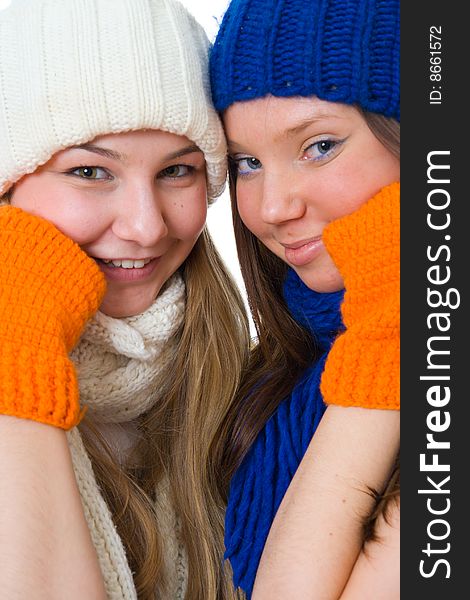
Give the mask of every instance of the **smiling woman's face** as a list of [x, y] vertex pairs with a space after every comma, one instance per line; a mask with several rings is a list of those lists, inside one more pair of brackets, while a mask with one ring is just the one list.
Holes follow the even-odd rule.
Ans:
[[237, 177], [236, 190], [238, 211], [246, 227], [270, 250], [294, 269], [307, 286], [319, 292], [336, 291], [343, 288], [343, 279], [321, 241], [323, 229], [331, 222], [353, 212], [385, 186], [400, 179], [399, 160], [378, 141], [359, 112], [351, 106], [302, 97], [283, 98], [267, 97], [251, 101], [235, 103], [224, 113], [224, 122], [228, 140], [230, 158], [236, 163]]
[[143, 130], [132, 132], [101, 136], [86, 144], [64, 150], [53, 156], [51, 160], [32, 174], [26, 176], [15, 185], [11, 198], [11, 204], [50, 221], [75, 242], [91, 257], [95, 259], [105, 275], [107, 282], [107, 292], [100, 309], [109, 316], [121, 317], [139, 314], [151, 305], [165, 283], [182, 264], [190, 253], [205, 224], [207, 208], [205, 160], [202, 152], [187, 138], [161, 131]]

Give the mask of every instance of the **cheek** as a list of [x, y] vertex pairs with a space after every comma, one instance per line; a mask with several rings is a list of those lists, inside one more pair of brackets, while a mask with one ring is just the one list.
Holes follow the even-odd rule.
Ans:
[[330, 180], [328, 192], [324, 196], [329, 200], [325, 204], [325, 210], [328, 211], [327, 220], [329, 221], [343, 217], [355, 211], [376, 194], [384, 187], [400, 179], [400, 169], [398, 160], [388, 156], [373, 155], [366, 161], [361, 161], [355, 164], [353, 163], [341, 169], [340, 173]]
[[356, 189], [356, 194], [351, 195], [351, 190], [348, 194], [353, 197], [349, 200], [352, 209], [357, 208], [371, 198], [384, 187], [400, 179], [400, 162], [374, 138], [369, 147], [369, 152], [364, 155], [363, 160], [357, 161], [353, 168], [346, 174], [345, 181], [349, 182], [352, 191]]
[[53, 222], [60, 231], [77, 243], [82, 246], [97, 240], [108, 227], [108, 223], [98, 211], [83, 207], [74, 206], [69, 209], [65, 206], [58, 210], [54, 217], [49, 219]]
[[207, 214], [207, 200], [205, 187], [196, 194], [193, 193], [189, 198], [182, 198], [174, 202], [167, 213], [167, 225], [169, 225], [170, 233], [175, 237], [184, 241], [195, 241], [199, 236], [205, 226]]
[[364, 183], [363, 175], [357, 170], [351, 169], [346, 169], [330, 183], [328, 193], [325, 194], [326, 202], [324, 203], [325, 217], [325, 222], [330, 222], [353, 212], [363, 204], [368, 198], [368, 191], [369, 185]]
[[26, 179], [16, 186], [11, 202], [12, 206], [16, 206], [31, 214], [45, 219], [53, 224], [65, 235], [80, 245], [84, 245], [95, 239], [103, 229], [103, 218], [96, 206], [96, 202], [76, 201], [68, 195], [59, 194], [52, 189], [33, 185], [31, 180]]
[[245, 226], [255, 235], [259, 237], [262, 232], [262, 224], [259, 211], [258, 206], [255, 200], [255, 194], [251, 193], [242, 186], [237, 185], [237, 207], [239, 215]]

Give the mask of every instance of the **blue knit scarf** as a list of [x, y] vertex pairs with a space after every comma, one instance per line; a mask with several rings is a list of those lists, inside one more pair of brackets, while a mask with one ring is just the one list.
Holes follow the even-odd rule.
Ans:
[[259, 434], [231, 482], [225, 524], [225, 558], [229, 559], [233, 569], [235, 585], [243, 589], [250, 599], [261, 555], [274, 517], [293, 476], [297, 469], [326, 408], [319, 389], [320, 380], [328, 352], [339, 330], [343, 328], [340, 311], [343, 292], [320, 294], [307, 288], [293, 270], [289, 270], [284, 286], [284, 295], [289, 309], [295, 320], [312, 332], [321, 352], [320, 358], [305, 371], [291, 393], [280, 405]]

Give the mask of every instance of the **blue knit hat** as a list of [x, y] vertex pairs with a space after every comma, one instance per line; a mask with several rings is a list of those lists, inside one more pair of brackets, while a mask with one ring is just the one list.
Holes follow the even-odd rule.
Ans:
[[271, 95], [282, 97], [314, 95], [324, 100], [359, 105], [365, 110], [400, 119], [400, 78], [399, 31], [400, 25], [399, 0], [232, 0], [224, 17], [211, 54], [211, 73], [213, 100], [217, 110], [222, 111], [235, 102]]

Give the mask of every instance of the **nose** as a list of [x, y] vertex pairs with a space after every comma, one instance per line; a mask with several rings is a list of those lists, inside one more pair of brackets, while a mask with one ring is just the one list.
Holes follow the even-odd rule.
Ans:
[[265, 223], [276, 225], [284, 222], [301, 218], [304, 215], [306, 207], [301, 191], [295, 186], [295, 182], [286, 173], [280, 173], [273, 174], [266, 174], [264, 178], [263, 184], [261, 204], [261, 218]]
[[152, 185], [145, 185], [133, 186], [119, 203], [119, 209], [113, 223], [113, 233], [122, 240], [134, 242], [143, 247], [152, 247], [168, 234], [168, 227], [165, 220], [164, 207]]

